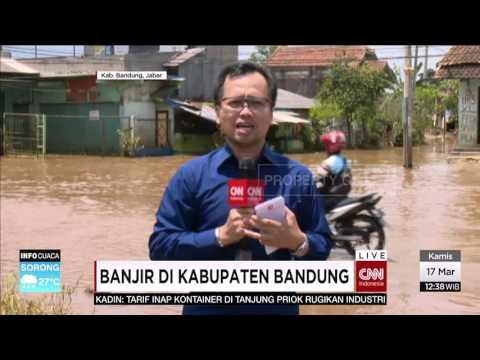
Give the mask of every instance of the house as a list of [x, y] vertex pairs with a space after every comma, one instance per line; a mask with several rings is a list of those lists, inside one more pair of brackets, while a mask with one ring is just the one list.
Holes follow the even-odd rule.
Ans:
[[[208, 102], [188, 101], [183, 101], [170, 99], [170, 103], [176, 108], [175, 117], [176, 130], [175, 135], [176, 151], [184, 153], [203, 153], [207, 152], [223, 142], [217, 130], [218, 119], [214, 108]], [[313, 104], [313, 100], [287, 91], [279, 88], [276, 104], [273, 113], [273, 125], [267, 137], [269, 141], [277, 150], [285, 152], [302, 152], [304, 149], [304, 143], [300, 133], [303, 127], [312, 123], [308, 118], [308, 111]]]
[[[11, 56], [8, 52], [0, 51], [0, 154], [3, 155], [6, 147], [4, 140], [11, 137], [18, 137], [14, 140], [22, 149], [30, 151], [38, 151], [37, 145], [31, 139], [37, 137], [37, 124], [32, 124], [29, 117], [25, 115], [21, 115], [17, 117], [16, 126], [11, 126], [13, 120], [9, 114], [14, 113], [24, 114], [29, 112], [28, 105], [31, 100], [32, 94], [28, 90], [39, 76], [39, 72], [34, 69], [11, 58]], [[24, 133], [23, 137], [17, 135], [20, 130]]]
[[27, 110], [24, 105], [26, 100], [13, 101], [13, 99], [16, 95], [17, 92], [22, 92], [22, 89], [30, 87], [39, 76], [39, 72], [35, 69], [16, 60], [3, 52], [0, 58], [0, 115], [6, 112], [21, 112]]
[[34, 59], [21, 59], [21, 63], [35, 69], [40, 75], [18, 96], [31, 96], [27, 101], [23, 100], [24, 112], [46, 115], [48, 123], [46, 141], [47, 153], [114, 154], [118, 155], [121, 151], [118, 129], [132, 129], [145, 148], [166, 152], [170, 151], [173, 140], [173, 109], [164, 101], [176, 88], [181, 79], [170, 77], [163, 81], [125, 80], [97, 80], [97, 71], [124, 71], [128, 69], [128, 56], [116, 56], [84, 57], [61, 57]]
[[274, 119], [279, 126], [272, 128], [274, 133], [271, 137], [270, 141], [274, 144], [276, 150], [288, 153], [295, 152], [302, 152], [305, 148], [305, 144], [303, 136], [303, 130], [306, 125], [311, 125], [309, 118], [309, 111], [314, 105], [314, 100], [281, 88], [279, 88], [277, 94], [277, 98], [275, 106]]
[[[117, 129], [131, 129], [132, 138], [139, 137], [144, 149], [143, 154], [163, 154], [185, 149], [192, 144], [186, 144], [188, 137], [176, 136], [176, 132], [191, 131], [194, 127], [202, 133], [206, 130], [202, 118], [190, 113], [186, 120], [191, 125], [182, 127], [174, 122], [177, 114], [180, 118], [187, 113], [168, 100], [175, 98], [181, 101], [186, 100], [211, 101], [213, 97], [213, 87], [219, 71], [228, 63], [236, 61], [238, 57], [238, 46], [206, 46], [198, 47], [188, 46], [183, 51], [181, 47], [143, 46], [129, 46], [128, 52], [116, 51], [117, 46], [86, 46], [84, 57], [58, 57], [35, 59], [23, 59], [17, 62], [35, 69], [38, 79], [31, 78], [32, 82], [24, 86], [22, 96], [32, 96], [28, 99], [20, 101], [15, 99], [16, 108], [9, 111], [46, 114], [48, 123], [47, 150], [52, 153], [118, 154], [121, 149]], [[97, 71], [168, 71], [167, 81], [121, 80], [96, 80]], [[200, 137], [193, 137], [193, 143]]]
[[185, 100], [202, 101], [212, 102], [214, 88], [218, 75], [225, 66], [238, 60], [238, 46], [189, 46], [185, 51], [173, 57], [163, 65], [171, 75], [178, 76], [186, 79], [186, 81], [180, 85], [178, 93], [178, 98]]
[[[46, 147], [48, 153], [105, 154], [118, 154], [122, 151], [118, 130], [126, 131], [131, 139], [139, 138], [144, 148], [140, 153], [145, 155], [166, 154], [175, 152], [202, 153], [214, 147], [216, 143], [211, 136], [217, 132], [216, 116], [213, 108], [209, 107], [213, 99], [213, 88], [218, 74], [224, 66], [238, 59], [238, 46], [188, 46], [183, 50], [176, 47], [167, 48], [159, 46], [131, 46], [121, 54], [115, 47], [92, 46], [84, 51], [89, 56], [77, 57], [56, 57], [33, 59], [23, 59], [16, 61], [19, 65], [33, 69], [26, 76], [24, 84], [9, 97], [9, 105], [6, 111], [46, 115], [47, 126]], [[293, 124], [293, 134], [285, 134], [285, 150], [301, 151], [303, 144], [295, 135], [302, 126], [307, 123], [308, 111], [314, 101], [281, 89], [277, 101], [277, 110], [283, 110], [274, 114], [274, 124]], [[167, 71], [167, 80], [161, 81], [127, 80], [107, 80], [97, 79], [97, 71], [149, 71]]]
[[367, 64], [381, 71], [386, 71], [389, 76], [395, 76], [389, 67], [387, 62], [378, 60], [373, 49], [363, 46], [279, 46], [267, 60], [267, 65], [275, 76], [279, 87], [287, 90], [310, 98], [314, 98], [318, 92], [322, 82], [329, 73], [330, 69], [335, 62], [344, 61], [354, 66], [363, 64]]
[[440, 79], [457, 79], [460, 81], [459, 85], [458, 134], [457, 143], [454, 152], [480, 152], [480, 66], [480, 46], [453, 46], [439, 63], [435, 74], [435, 78]]

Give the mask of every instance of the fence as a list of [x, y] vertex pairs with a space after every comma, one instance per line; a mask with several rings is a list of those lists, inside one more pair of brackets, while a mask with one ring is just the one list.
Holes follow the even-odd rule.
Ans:
[[69, 114], [48, 114], [47, 117], [49, 125], [47, 142], [49, 153], [64, 154], [106, 155], [119, 155], [121, 150], [120, 139], [117, 130], [128, 127], [129, 117], [109, 116], [89, 117], [89, 116]]
[[3, 122], [2, 131], [2, 141], [3, 151], [5, 155], [33, 155], [38, 157], [40, 155], [44, 157], [46, 153], [46, 129], [47, 123], [45, 114], [17, 113], [3, 113], [2, 118]]

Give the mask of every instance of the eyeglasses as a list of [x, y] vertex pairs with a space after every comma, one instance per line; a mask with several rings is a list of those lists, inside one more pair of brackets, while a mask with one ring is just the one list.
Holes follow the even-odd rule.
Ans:
[[262, 112], [267, 110], [271, 105], [271, 100], [267, 98], [259, 97], [246, 97], [240, 96], [242, 97], [226, 97], [221, 100], [221, 104], [224, 109], [234, 112], [238, 112], [242, 111], [246, 103], [251, 112]]

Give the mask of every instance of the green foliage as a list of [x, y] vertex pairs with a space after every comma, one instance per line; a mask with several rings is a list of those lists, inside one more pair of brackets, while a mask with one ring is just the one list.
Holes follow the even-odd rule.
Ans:
[[420, 142], [423, 142], [423, 135], [427, 129], [432, 127], [432, 121], [435, 114], [438, 116], [440, 115], [440, 88], [435, 84], [424, 84], [424, 85], [416, 87], [415, 96], [415, 110], [413, 124], [414, 131], [418, 132], [420, 138]]
[[128, 156], [133, 156], [135, 155], [135, 151], [143, 148], [143, 145], [141, 145], [141, 141], [140, 137], [137, 137], [133, 138], [132, 135], [130, 127], [125, 129], [117, 129], [117, 134], [118, 134], [120, 138], [120, 142], [122, 150], [123, 155]]
[[256, 47], [257, 51], [252, 54], [251, 55], [249, 59], [251, 61], [257, 63], [264, 64], [270, 56], [279, 46], [280, 45], [257, 45]]
[[342, 116], [342, 112], [340, 108], [334, 103], [326, 103], [328, 102], [322, 103], [317, 99], [314, 104], [314, 106], [310, 109], [309, 113], [309, 117], [313, 120], [314, 127], [322, 130], [330, 125], [331, 121], [336, 118]]
[[348, 127], [347, 136], [347, 141], [350, 146], [351, 142], [351, 127], [354, 122], [359, 122], [366, 136], [366, 132], [368, 123], [377, 117], [377, 106], [386, 89], [393, 86], [392, 81], [385, 73], [372, 68], [367, 65], [363, 65], [358, 67], [353, 67], [348, 64], [338, 62], [332, 67], [330, 76], [324, 81], [316, 98], [322, 103], [331, 104], [335, 105], [345, 119]]
[[323, 103], [316, 99], [314, 105], [309, 112], [309, 117], [312, 121], [312, 126], [304, 127], [303, 135], [306, 149], [311, 150], [318, 150], [321, 144], [318, 139], [320, 135], [328, 130], [333, 120], [342, 116], [342, 112], [335, 103]]
[[[414, 145], [420, 144], [424, 142], [424, 135], [427, 129], [431, 128], [433, 124], [433, 116], [441, 117], [447, 109], [452, 113], [453, 121], [458, 120], [458, 81], [454, 80], [444, 80], [435, 82], [423, 82], [415, 87], [415, 111], [412, 126], [413, 126], [412, 139]], [[383, 116], [386, 125], [392, 129], [391, 134], [391, 141], [396, 145], [402, 145], [403, 139], [402, 116], [403, 84], [399, 84], [399, 86], [392, 92], [385, 94], [379, 109]]]
[[318, 135], [314, 128], [311, 126], [307, 125], [302, 127], [301, 134], [302, 139], [306, 151], [314, 151], [316, 148], [316, 146]]

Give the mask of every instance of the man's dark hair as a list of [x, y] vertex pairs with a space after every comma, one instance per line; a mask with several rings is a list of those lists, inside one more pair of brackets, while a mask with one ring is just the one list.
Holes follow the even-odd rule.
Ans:
[[275, 79], [269, 70], [265, 67], [261, 65], [251, 62], [237, 62], [233, 64], [226, 66], [219, 75], [214, 90], [214, 101], [216, 105], [220, 105], [220, 103], [223, 97], [224, 88], [224, 84], [227, 77], [233, 78], [234, 77], [245, 75], [257, 72], [262, 75], [265, 79], [268, 87], [269, 97], [272, 102], [272, 109], [275, 105], [277, 94], [277, 84]]

